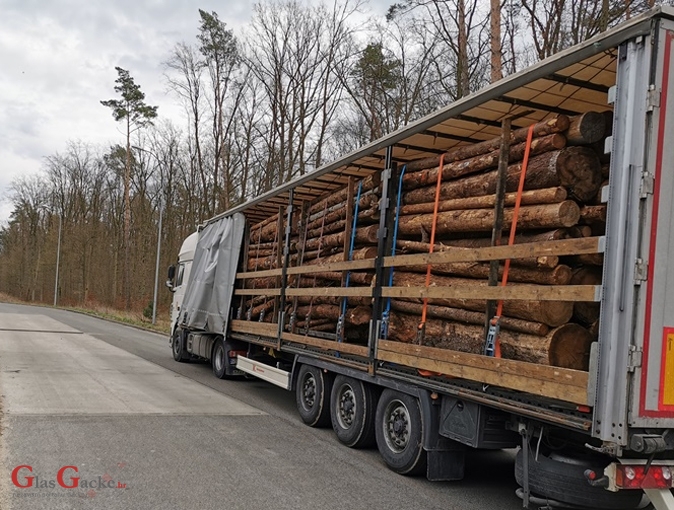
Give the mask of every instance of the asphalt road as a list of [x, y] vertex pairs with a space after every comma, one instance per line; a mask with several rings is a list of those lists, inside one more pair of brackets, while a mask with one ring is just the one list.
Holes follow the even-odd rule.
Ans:
[[[339, 444], [330, 429], [313, 429], [303, 425], [296, 414], [293, 394], [260, 381], [222, 381], [215, 378], [207, 364], [173, 362], [166, 337], [68, 311], [0, 303], [0, 391], [2, 402], [0, 453], [0, 509], [141, 509], [272, 508], [276, 510], [331, 509], [443, 509], [520, 509], [521, 501], [514, 496], [513, 451], [469, 452], [464, 481], [441, 484], [397, 475], [386, 469], [376, 450], [351, 450]], [[32, 487], [20, 488], [12, 482], [12, 471], [19, 467], [15, 481], [28, 486], [33, 475]], [[57, 482], [77, 487], [62, 488]]]

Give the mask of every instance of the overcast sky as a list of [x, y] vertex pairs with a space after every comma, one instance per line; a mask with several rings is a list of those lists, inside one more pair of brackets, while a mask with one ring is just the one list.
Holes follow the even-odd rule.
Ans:
[[166, 92], [161, 65], [175, 44], [181, 41], [194, 42], [199, 22], [198, 9], [217, 12], [220, 18], [237, 32], [249, 21], [253, 2], [248, 0], [170, 0], [0, 0], [0, 224], [6, 221], [12, 209], [6, 199], [11, 181], [19, 175], [39, 172], [46, 156], [65, 149], [68, 139], [104, 145], [124, 140], [109, 110], [100, 105], [100, 100], [116, 97], [113, 88], [117, 74], [114, 68], [120, 66], [128, 70], [145, 93], [148, 104], [159, 105], [159, 115], [165, 118], [178, 117], [177, 102]]

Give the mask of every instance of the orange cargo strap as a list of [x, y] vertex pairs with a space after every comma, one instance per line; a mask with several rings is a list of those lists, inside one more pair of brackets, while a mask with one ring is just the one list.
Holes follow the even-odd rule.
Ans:
[[[518, 187], [509, 236], [508, 246], [512, 246], [515, 242], [516, 230], [521, 201], [529, 159], [534, 129], [533, 123], [529, 128], [526, 143]], [[506, 259], [505, 261], [501, 287], [507, 286], [508, 276], [511, 259]], [[495, 341], [494, 352], [494, 357], [501, 358], [500, 340], [497, 334]], [[495, 319], [500, 319], [503, 307], [503, 299], [498, 301]]]
[[[432, 225], [431, 229], [429, 253], [433, 253], [434, 249], [435, 238], [439, 207], [440, 193], [445, 154], [443, 153], [440, 157], [438, 169], [438, 173], [436, 186]], [[421, 322], [418, 327], [418, 343], [421, 345], [425, 331], [425, 326], [427, 314], [428, 298], [424, 296], [423, 300], [423, 304]], [[430, 286], [431, 272], [431, 265], [430, 262], [427, 266], [425, 285], [426, 289]]]

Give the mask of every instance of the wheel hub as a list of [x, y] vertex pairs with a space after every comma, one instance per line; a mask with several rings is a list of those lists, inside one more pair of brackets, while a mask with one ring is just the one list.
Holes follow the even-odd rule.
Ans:
[[306, 407], [309, 408], [313, 407], [315, 403], [316, 393], [316, 381], [312, 374], [308, 374], [303, 383], [302, 391], [303, 401]]
[[391, 449], [398, 452], [402, 451], [408, 446], [410, 435], [410, 423], [408, 410], [402, 402], [398, 401], [394, 401], [389, 404], [386, 415], [385, 432], [386, 441]]
[[341, 427], [346, 429], [352, 426], [355, 418], [356, 410], [355, 396], [353, 390], [350, 386], [346, 386], [341, 389], [339, 397], [338, 420]]

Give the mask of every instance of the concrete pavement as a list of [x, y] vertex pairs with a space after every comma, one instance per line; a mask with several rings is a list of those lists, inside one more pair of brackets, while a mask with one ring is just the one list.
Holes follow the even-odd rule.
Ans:
[[[477, 452], [469, 457], [466, 479], [460, 483], [436, 483], [396, 475], [384, 467], [376, 450], [358, 451], [340, 446], [330, 430], [307, 428], [296, 415], [293, 395], [260, 381], [221, 381], [212, 376], [209, 366], [197, 363], [175, 364], [165, 337], [66, 311], [0, 304], [0, 390], [3, 400], [0, 485], [0, 508], [31, 509], [109, 508], [114, 509], [268, 508], [283, 509], [387, 509], [392, 506], [409, 509], [446, 509], [521, 508], [521, 502], [515, 498], [511, 452]], [[35, 476], [33, 487], [21, 489], [11, 482], [11, 471], [24, 464], [17, 473], [18, 484], [28, 485], [27, 476]], [[62, 488], [58, 482], [73, 486], [75, 477], [81, 478], [73, 489]]]

